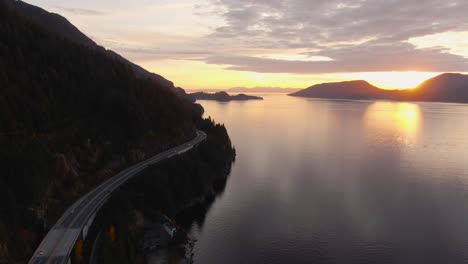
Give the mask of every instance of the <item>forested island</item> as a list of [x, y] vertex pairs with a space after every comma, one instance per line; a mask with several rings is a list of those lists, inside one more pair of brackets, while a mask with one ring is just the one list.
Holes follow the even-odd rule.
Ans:
[[221, 92], [211, 93], [200, 92], [192, 93], [188, 94], [191, 96], [195, 99], [198, 100], [212, 100], [225, 102], [230, 101], [237, 101], [258, 100], [263, 100], [263, 98], [262, 97], [243, 94], [234, 95], [230, 95], [226, 92], [222, 91]]
[[[19, 1], [0, 0], [0, 106], [0, 164], [2, 168], [0, 179], [0, 263], [26, 263], [42, 238], [70, 204], [95, 186], [132, 164], [193, 138], [197, 129], [205, 130], [209, 140], [196, 151], [201, 155], [189, 154], [187, 166], [199, 166], [198, 172], [192, 175], [190, 186], [198, 186], [191, 190], [188, 184], [183, 192], [174, 192], [179, 208], [188, 200], [184, 196], [196, 191], [201, 196], [215, 184], [225, 178], [235, 154], [225, 128], [212, 120], [203, 118], [203, 108], [186, 95], [184, 91], [158, 75], [150, 73], [110, 51], [98, 46], [62, 17]], [[174, 190], [169, 186], [157, 187], [162, 178], [145, 184], [145, 188], [162, 188], [168, 192]], [[179, 167], [185, 173], [191, 173], [190, 167]], [[174, 175], [184, 176], [175, 170]]]

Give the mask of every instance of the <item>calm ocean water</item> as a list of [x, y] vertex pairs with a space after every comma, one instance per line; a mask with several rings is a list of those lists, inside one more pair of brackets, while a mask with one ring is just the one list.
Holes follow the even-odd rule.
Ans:
[[322, 100], [290, 97], [280, 94], [266, 94], [263, 101], [228, 102], [200, 101], [209, 116], [226, 125], [237, 152], [237, 160], [233, 166], [225, 191], [210, 207], [202, 224], [193, 224], [190, 235], [197, 239], [193, 250], [195, 263], [468, 263], [468, 105], [433, 103], [403, 103], [391, 102]]

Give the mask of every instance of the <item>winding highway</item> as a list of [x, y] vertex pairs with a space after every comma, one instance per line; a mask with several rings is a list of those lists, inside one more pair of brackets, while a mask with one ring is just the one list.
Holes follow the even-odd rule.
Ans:
[[29, 262], [31, 264], [65, 264], [69, 262], [71, 252], [77, 240], [85, 238], [89, 227], [92, 223], [97, 212], [112, 194], [115, 190], [148, 167], [168, 158], [187, 152], [207, 138], [206, 132], [196, 130], [197, 136], [190, 141], [152, 157], [128, 168], [107, 180], [83, 196], [68, 208], [42, 241]]

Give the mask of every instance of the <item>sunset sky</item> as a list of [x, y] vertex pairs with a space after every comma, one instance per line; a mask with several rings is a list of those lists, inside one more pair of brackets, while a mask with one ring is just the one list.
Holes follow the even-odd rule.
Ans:
[[149, 70], [162, 75], [179, 86], [189, 89], [221, 89], [240, 86], [247, 87], [264, 86], [304, 88], [318, 83], [354, 79], [363, 79], [383, 88], [404, 88], [416, 86], [419, 82], [443, 72], [468, 72], [468, 1], [416, 0], [357, 0], [351, 1], [315, 0], [93, 0], [27, 0], [27, 2], [64, 16], [99, 44], [118, 53]]

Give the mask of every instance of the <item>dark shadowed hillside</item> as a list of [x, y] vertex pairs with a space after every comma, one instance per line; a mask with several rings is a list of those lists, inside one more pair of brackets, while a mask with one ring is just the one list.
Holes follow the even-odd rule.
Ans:
[[186, 100], [190, 100], [183, 89], [179, 88], [175, 88], [172, 82], [157, 74], [150, 72], [139, 66], [129, 61], [118, 54], [110, 50], [107, 50], [93, 41], [72, 24], [65, 18], [57, 14], [51, 13], [38, 7], [26, 3], [21, 1], [16, 1], [8, 0], [15, 9], [17, 13], [27, 19], [53, 34], [71, 41], [88, 47], [97, 51], [105, 52], [110, 56], [130, 66], [136, 75], [143, 78], [148, 78], [156, 82], [161, 86], [166, 87]]
[[35, 23], [51, 32], [54, 32], [59, 35], [74, 42], [91, 47], [95, 47], [97, 50], [98, 45], [84, 34], [67, 20], [63, 17], [57, 14], [50, 13], [40, 8], [26, 3], [21, 1], [15, 1], [13, 5], [18, 13], [25, 17], [35, 22]]
[[414, 89], [407, 91], [407, 97], [412, 100], [423, 101], [455, 102], [468, 103], [468, 75], [459, 74], [453, 73], [446, 73], [425, 81]]
[[[204, 124], [201, 119], [202, 109], [177, 96], [173, 89], [151, 78], [143, 78], [136, 73], [132, 65], [103, 50], [90, 47], [93, 43], [63, 36], [45, 29], [33, 19], [26, 18], [24, 11], [18, 12], [18, 7], [36, 15], [37, 9], [18, 1], [0, 0], [0, 164], [2, 171], [0, 175], [0, 263], [23, 263], [32, 253], [38, 243], [68, 205], [91, 188], [129, 165], [194, 137], [194, 130]], [[67, 22], [58, 17], [47, 21], [79, 32], [76, 28], [67, 26]], [[50, 13], [39, 13], [47, 18]]]

